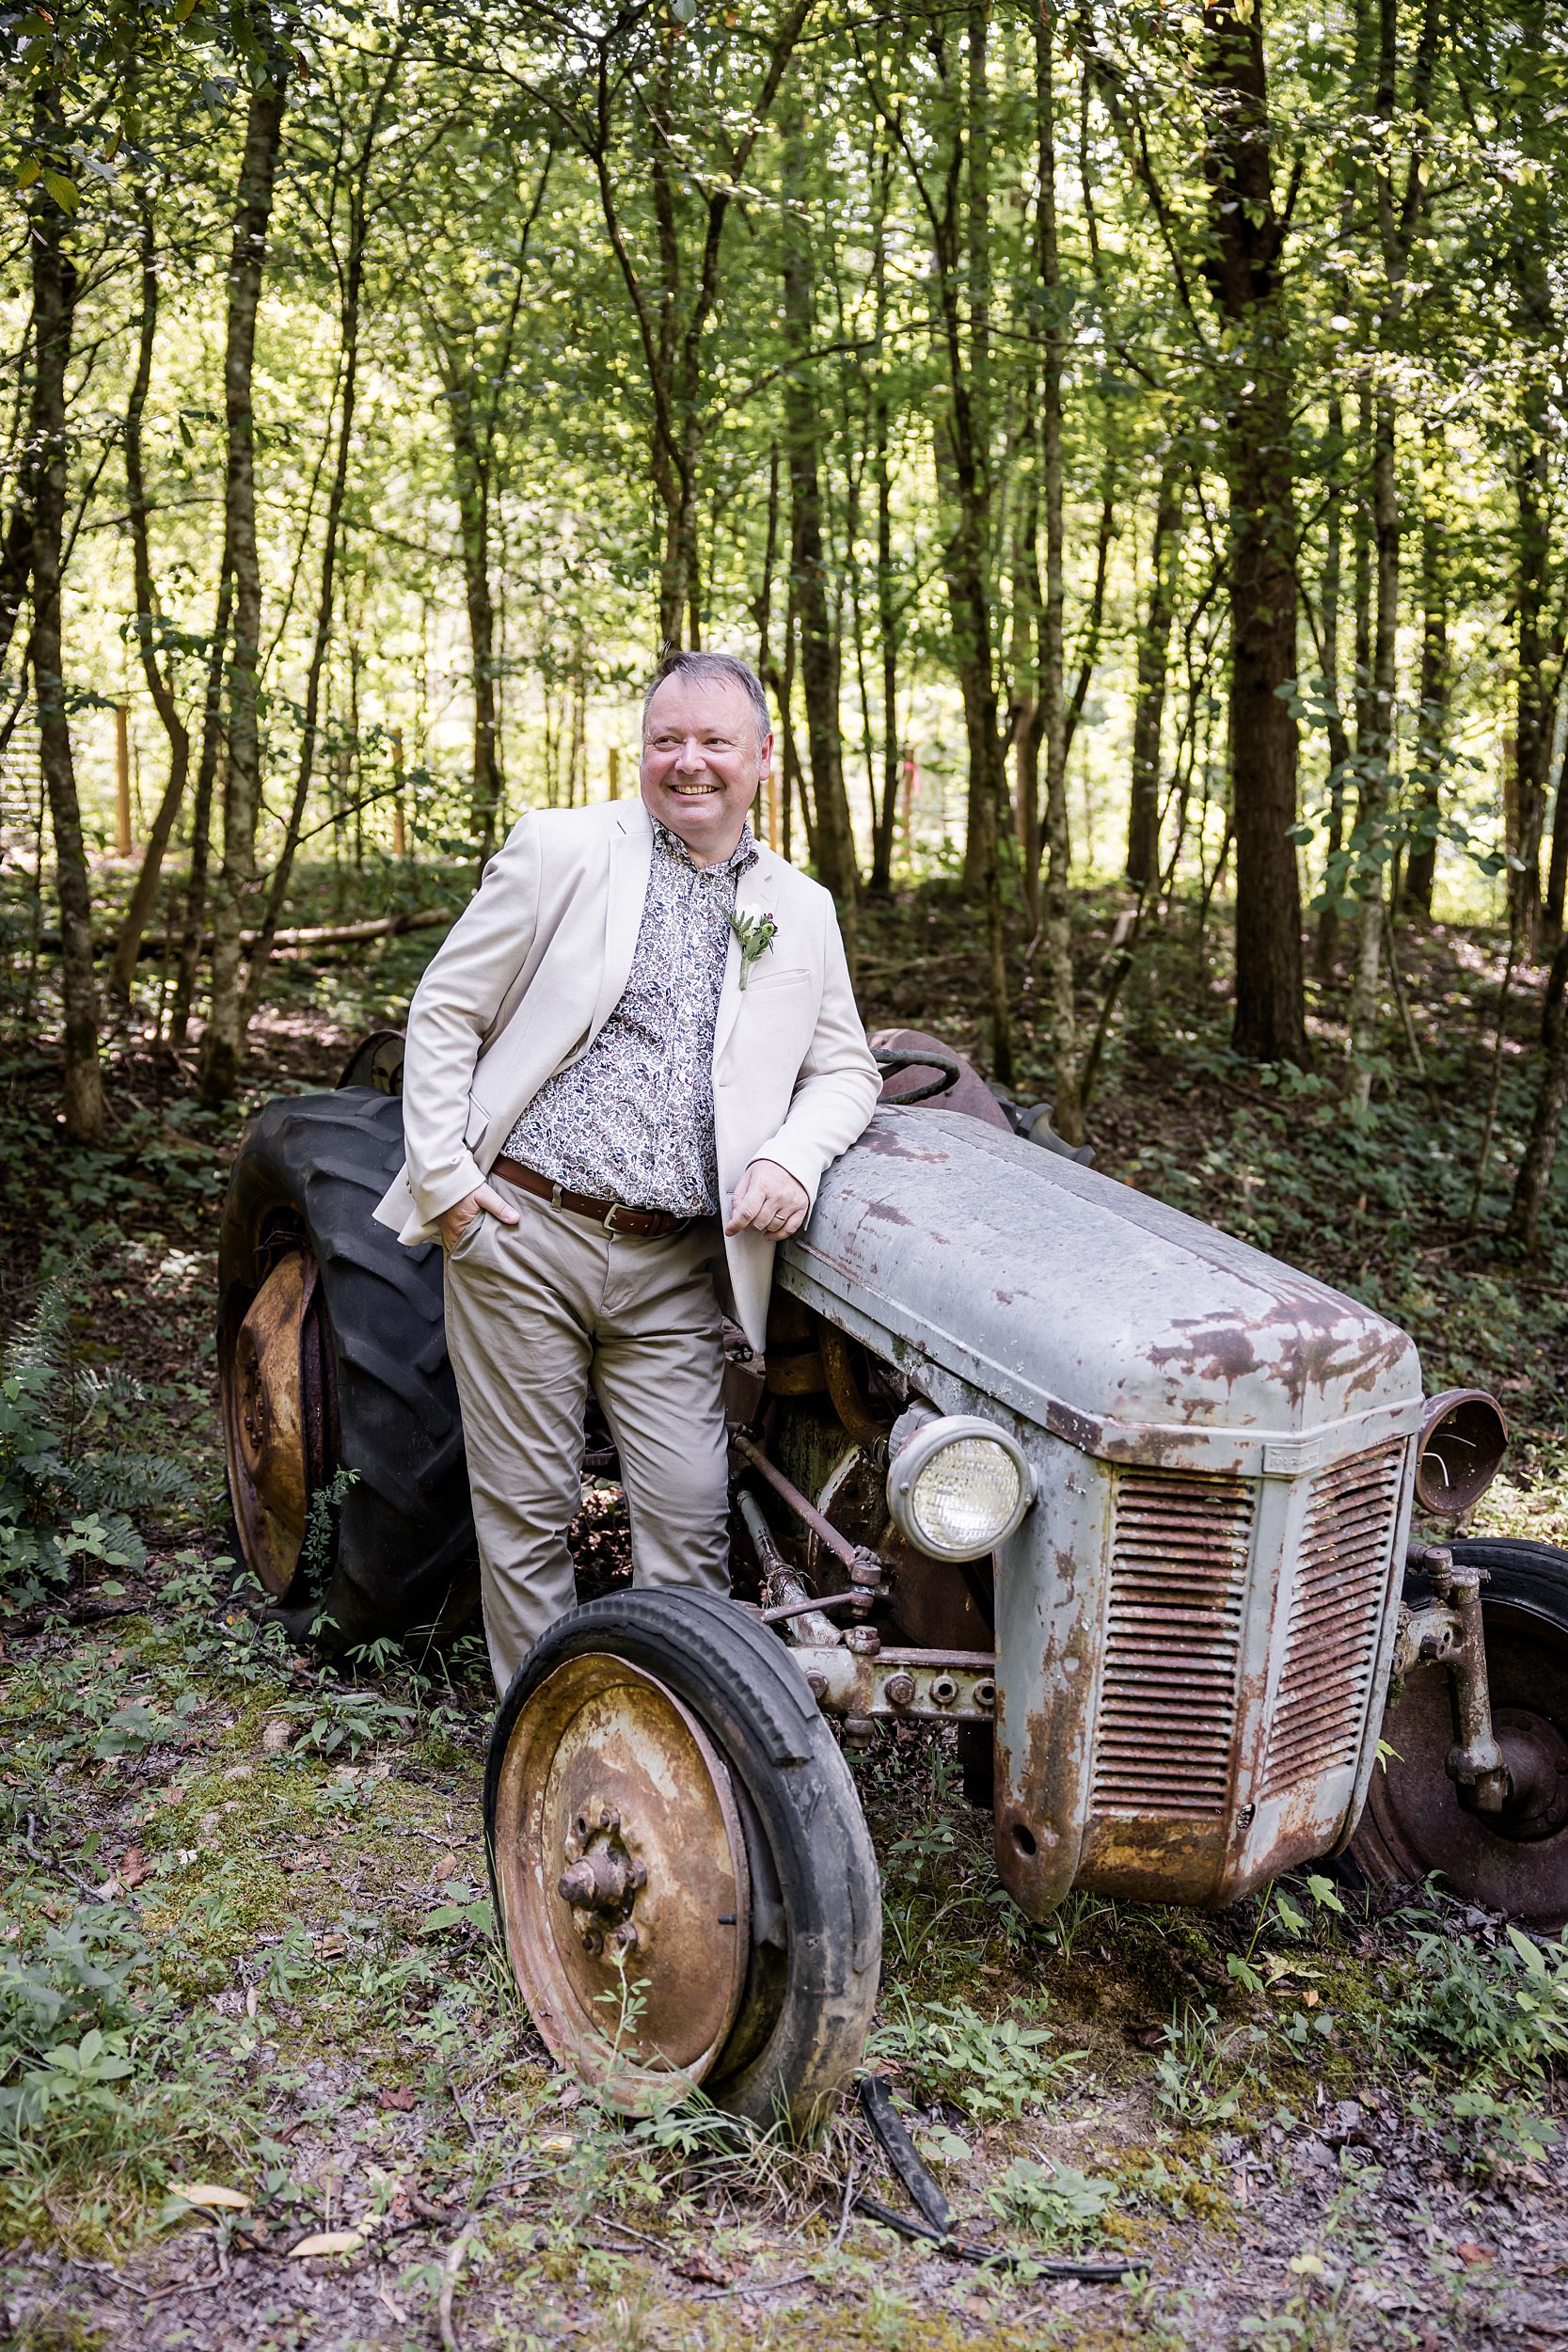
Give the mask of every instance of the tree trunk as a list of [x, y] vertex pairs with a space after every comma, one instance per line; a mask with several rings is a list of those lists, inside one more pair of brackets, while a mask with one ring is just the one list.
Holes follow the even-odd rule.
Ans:
[[481, 871], [494, 850], [503, 785], [499, 764], [496, 707], [495, 600], [490, 579], [490, 467], [487, 451], [482, 449], [474, 414], [474, 380], [471, 368], [443, 343], [439, 345], [449, 417], [469, 637], [473, 726], [468, 822]]
[[[335, 465], [326, 509], [317, 617], [307, 679], [297, 771], [284, 842], [274, 871], [245, 986], [243, 1019], [246, 1025], [260, 1006], [273, 940], [284, 911], [316, 755], [323, 676], [332, 635], [337, 557], [352, 447], [356, 391], [361, 296], [369, 223], [367, 194], [376, 138], [406, 47], [407, 33], [399, 34], [372, 104], [350, 188], [349, 242], [342, 279], [341, 312], [341, 404]], [[361, 860], [363, 784], [356, 789], [356, 860]], [[355, 743], [357, 758], [357, 654], [354, 658]], [[495, 834], [495, 803], [488, 803], [490, 846]]]
[[261, 582], [256, 533], [253, 382], [256, 322], [283, 119], [288, 54], [257, 19], [270, 78], [253, 92], [249, 103], [230, 266], [225, 384], [227, 437], [226, 538], [234, 584], [232, 645], [229, 675], [229, 736], [224, 794], [224, 843], [214, 903], [211, 1010], [203, 1041], [201, 1093], [209, 1106], [230, 1100], [237, 1090], [244, 1025], [241, 933], [257, 891], [255, 843], [261, 787], [257, 682], [261, 627]]
[[1400, 545], [1395, 405], [1391, 396], [1381, 393], [1376, 401], [1373, 469], [1373, 529], [1376, 578], [1376, 623], [1371, 678], [1370, 755], [1362, 760], [1356, 826], [1362, 839], [1355, 952], [1349, 1013], [1349, 1046], [1353, 1066], [1349, 1098], [1356, 1111], [1365, 1111], [1370, 1101], [1371, 1077], [1370, 1058], [1376, 1047], [1379, 1024], [1379, 990], [1388, 843], [1388, 818], [1393, 805]]
[[1279, 691], [1295, 675], [1294, 491], [1291, 438], [1292, 382], [1280, 261], [1288, 222], [1275, 206], [1261, 0], [1206, 0], [1203, 72], [1208, 92], [1209, 134], [1204, 166], [1211, 194], [1212, 255], [1208, 267], [1216, 304], [1227, 329], [1231, 660], [1229, 730], [1236, 856], [1236, 1051], [1253, 1059], [1306, 1064], [1307, 1058], [1299, 882], [1292, 833], [1297, 818], [1297, 737], [1294, 720]]
[[159, 662], [156, 636], [159, 616], [150, 565], [148, 511], [142, 447], [142, 422], [150, 383], [158, 316], [158, 261], [151, 204], [144, 194], [141, 203], [140, 238], [142, 300], [137, 365], [125, 419], [124, 454], [139, 655], [146, 682], [169, 745], [169, 772], [147, 843], [142, 864], [117, 937], [108, 983], [111, 995], [127, 1002], [143, 932], [152, 913], [165, 855], [183, 799], [190, 759], [190, 737], [174, 697], [172, 674], [166, 677]]
[[1548, 978], [1543, 1019], [1544, 1064], [1530, 1131], [1515, 1184], [1507, 1227], [1509, 1236], [1532, 1250], [1537, 1243], [1540, 1221], [1548, 1192], [1568, 1089], [1568, 946], [1559, 946]]
[[1548, 472], [1548, 397], [1544, 378], [1532, 368], [1525, 383], [1523, 426], [1514, 468], [1517, 515], [1516, 850], [1520, 865], [1509, 874], [1511, 899], [1524, 954], [1533, 958], [1538, 943], [1541, 916], [1540, 858], [1550, 774], [1550, 755], [1555, 699], [1548, 598], [1550, 553], [1550, 489]]
[[[93, 973], [90, 891], [63, 680], [61, 572], [69, 462], [66, 379], [78, 284], [74, 262], [61, 247], [67, 218], [40, 179], [27, 213], [36, 343], [31, 415], [32, 472], [32, 660], [40, 728], [40, 756], [55, 847], [57, 894], [61, 923], [65, 1126], [71, 1141], [96, 1145], [103, 1140], [104, 1101], [98, 1044], [98, 995]], [[56, 90], [45, 87], [36, 95], [34, 121], [40, 143], [57, 147], [64, 136]]]
[[179, 961], [169, 1023], [170, 1042], [177, 1047], [185, 1042], [196, 987], [205, 919], [211, 845], [211, 823], [214, 790], [224, 737], [222, 686], [232, 609], [232, 575], [227, 541], [222, 551], [213, 632], [208, 656], [201, 747], [192, 808], [189, 866]]
[[1327, 850], [1325, 871], [1325, 903], [1319, 912], [1315, 939], [1315, 971], [1320, 985], [1331, 985], [1337, 972], [1339, 919], [1335, 900], [1342, 887], [1340, 862], [1343, 846], [1344, 790], [1352, 753], [1344, 721], [1339, 672], [1339, 631], [1342, 571], [1344, 430], [1341, 405], [1337, 392], [1328, 402], [1327, 435], [1331, 452], [1325, 502], [1325, 538], [1322, 595], [1323, 663], [1329, 758]]
[[795, 213], [803, 181], [803, 151], [798, 118], [789, 127], [786, 149], [784, 304], [786, 342], [795, 362], [785, 379], [784, 409], [791, 497], [792, 592], [800, 630], [800, 668], [805, 708], [815, 819], [815, 844], [818, 877], [834, 896], [852, 964], [859, 877], [842, 763], [839, 713], [839, 651], [829, 600], [824, 553], [818, 446], [820, 408], [808, 363], [814, 330], [812, 288], [813, 260]]
[[1039, 188], [1037, 226], [1037, 272], [1039, 287], [1042, 355], [1041, 463], [1046, 534], [1046, 579], [1040, 628], [1037, 705], [1046, 759], [1044, 841], [1046, 870], [1040, 901], [1052, 1035], [1053, 1094], [1053, 1122], [1057, 1134], [1074, 1147], [1084, 1140], [1069, 889], [1070, 842], [1066, 774], [1069, 731], [1065, 673], [1065, 563], [1063, 424], [1064, 326], [1056, 195], [1054, 18], [1042, 9], [1035, 26], [1037, 132]]
[[[4, 532], [0, 536], [0, 671], [4, 668], [30, 578], [33, 532], [32, 487], [35, 472], [35, 455], [24, 445], [18, 469], [17, 488]], [[18, 358], [20, 402], [24, 384], [22, 374], [33, 338], [36, 321], [29, 320]]]
[[1420, 807], [1406, 863], [1402, 898], [1430, 918], [1432, 913], [1450, 692], [1447, 602], [1448, 589], [1441, 424], [1429, 420], [1423, 427], [1420, 569], [1422, 614], [1422, 643], [1418, 763], [1421, 788]]
[[1545, 922], [1555, 947], [1563, 931], [1565, 889], [1568, 884], [1568, 673], [1564, 674], [1559, 688], [1554, 723], [1552, 773], [1556, 775]]
[[1148, 897], [1158, 889], [1160, 875], [1159, 832], [1162, 734], [1174, 598], [1171, 574], [1181, 523], [1180, 465], [1174, 452], [1167, 452], [1162, 468], [1151, 548], [1149, 597], [1147, 620], [1138, 644], [1138, 683], [1134, 722], [1126, 878]]

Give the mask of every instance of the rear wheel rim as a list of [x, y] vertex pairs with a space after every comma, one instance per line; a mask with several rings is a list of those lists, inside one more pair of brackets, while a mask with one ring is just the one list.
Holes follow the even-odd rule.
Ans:
[[279, 1256], [254, 1295], [233, 1298], [225, 1313], [219, 1351], [220, 1390], [230, 1488], [242, 1553], [267, 1591], [280, 1598], [296, 1580], [306, 1541], [311, 1498], [326, 1477], [329, 1419], [317, 1266], [309, 1250], [296, 1247]]
[[1454, 1737], [1447, 1675], [1432, 1667], [1415, 1673], [1385, 1718], [1382, 1736], [1387, 1753], [1375, 1769], [1355, 1846], [1379, 1878], [1410, 1884], [1436, 1871], [1462, 1899], [1554, 1933], [1568, 1922], [1568, 1627], [1535, 1611], [1499, 1600], [1483, 1600], [1488, 1677], [1497, 1733], [1517, 1791], [1499, 1817], [1488, 1817], [1463, 1805], [1444, 1762]]
[[564, 1661], [528, 1696], [515, 1718], [500, 1770], [495, 1809], [495, 1865], [509, 1960], [542, 2037], [558, 2059], [591, 2083], [609, 2106], [626, 2114], [644, 2114], [705, 2080], [718, 2067], [740, 2006], [752, 1952], [751, 1887], [743, 1829], [727, 1765], [694, 1714], [658, 1679], [614, 1655], [592, 1651]]

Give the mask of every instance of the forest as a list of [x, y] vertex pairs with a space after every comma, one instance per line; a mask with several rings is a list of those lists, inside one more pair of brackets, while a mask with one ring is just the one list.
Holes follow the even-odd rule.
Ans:
[[0, 1946], [0, 2122], [18, 2161], [0, 2195], [0, 2315], [23, 2344], [867, 2344], [1545, 2346], [1561, 2339], [1568, 1956], [1459, 1909], [1380, 1911], [1319, 1875], [1210, 1917], [1083, 1897], [1047, 1931], [1000, 1914], [984, 1836], [954, 1814], [953, 1755], [858, 1757], [904, 1974], [878, 2030], [885, 2073], [925, 2103], [921, 2148], [1004, 2233], [1155, 2254], [1120, 2290], [1054, 2289], [1026, 2265], [959, 2276], [850, 2218], [864, 2136], [746, 2157], [678, 2122], [623, 2134], [559, 2087], [490, 1943], [477, 1799], [488, 1706], [477, 1645], [328, 1663], [293, 1653], [234, 1567], [213, 1365], [217, 1213], [243, 1121], [269, 1098], [333, 1087], [366, 1032], [401, 1028], [417, 977], [519, 814], [636, 794], [642, 688], [668, 648], [737, 653], [766, 684], [777, 749], [753, 827], [832, 892], [866, 1024], [934, 1031], [1103, 1170], [1328, 1279], [1413, 1333], [1431, 1390], [1473, 1382], [1502, 1398], [1514, 1449], [1477, 1530], [1568, 1542], [1568, 21], [1544, 0], [4, 0], [0, 39], [0, 1559], [6, 1938]]

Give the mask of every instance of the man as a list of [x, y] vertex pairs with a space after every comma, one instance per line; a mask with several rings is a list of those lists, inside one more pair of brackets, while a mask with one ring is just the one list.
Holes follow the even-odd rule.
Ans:
[[491, 1665], [503, 1693], [533, 1640], [575, 1600], [566, 1533], [578, 1501], [586, 1386], [591, 1378], [620, 1453], [638, 1583], [728, 1590], [726, 1459], [718, 1277], [752, 1347], [762, 1348], [774, 1250], [809, 1215], [823, 1170], [867, 1125], [880, 1083], [857, 1014], [831, 896], [752, 839], [747, 815], [771, 761], [772, 739], [763, 690], [744, 664], [719, 654], [686, 653], [667, 660], [644, 700], [640, 801], [524, 815], [422, 978], [410, 1010], [404, 1075], [406, 1164], [375, 1213], [411, 1246], [439, 1238], [446, 1254], [446, 1328], [462, 1406]]

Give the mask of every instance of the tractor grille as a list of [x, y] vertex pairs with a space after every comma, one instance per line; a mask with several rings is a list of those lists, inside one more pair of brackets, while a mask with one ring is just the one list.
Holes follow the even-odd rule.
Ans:
[[1299, 1575], [1291, 1609], [1285, 1658], [1272, 1721], [1262, 1791], [1270, 1796], [1305, 1779], [1352, 1764], [1356, 1757], [1383, 1613], [1388, 1555], [1398, 1502], [1404, 1441], [1397, 1440], [1336, 1466], [1317, 1479], [1309, 1507]]
[[1240, 1645], [1254, 1503], [1252, 1489], [1243, 1479], [1155, 1470], [1123, 1472], [1117, 1484], [1105, 1663], [1098, 1727], [1093, 1798], [1096, 1809], [1206, 1818], [1224, 1813], [1229, 1782]]

